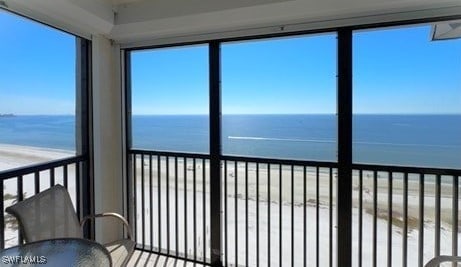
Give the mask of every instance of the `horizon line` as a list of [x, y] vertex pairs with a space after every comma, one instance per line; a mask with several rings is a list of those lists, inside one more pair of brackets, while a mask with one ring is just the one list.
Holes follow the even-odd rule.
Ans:
[[[337, 113], [221, 113], [221, 115], [333, 115], [337, 116]], [[353, 113], [353, 115], [461, 115], [461, 111], [460, 113]], [[132, 114], [132, 116], [208, 116], [211, 114], [201, 113], [187, 113], [189, 114], [181, 113], [151, 113], [149, 114]]]
[[[223, 113], [220, 115], [339, 115], [336, 113]], [[145, 113], [139, 114], [132, 114], [132, 116], [208, 116], [211, 114], [201, 113]], [[461, 111], [460, 113], [353, 113], [353, 115], [461, 115]], [[76, 116], [76, 114], [27, 114], [5, 113], [0, 113], [0, 115], [19, 116]]]

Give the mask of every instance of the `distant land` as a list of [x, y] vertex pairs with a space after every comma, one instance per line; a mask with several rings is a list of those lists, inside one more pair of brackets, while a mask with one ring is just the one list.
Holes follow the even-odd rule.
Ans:
[[4, 113], [6, 114], [0, 113], [0, 117], [14, 117], [15, 115], [11, 113]]

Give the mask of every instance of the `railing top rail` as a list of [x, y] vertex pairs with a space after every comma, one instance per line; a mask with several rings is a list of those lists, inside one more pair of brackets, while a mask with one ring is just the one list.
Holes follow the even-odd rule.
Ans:
[[301, 160], [291, 159], [279, 159], [259, 157], [233, 156], [235, 155], [225, 155], [220, 157], [222, 160], [235, 161], [251, 162], [258, 163], [275, 164], [282, 165], [305, 166], [321, 167], [330, 168], [337, 168], [338, 164], [336, 162], [318, 161]]
[[[338, 164], [334, 162], [312, 161], [303, 160], [285, 159], [276, 159], [270, 158], [250, 157], [244, 156], [226, 155], [219, 157], [223, 160], [234, 161], [241, 161], [259, 163], [265, 163], [287, 165], [310, 166], [316, 166], [323, 167], [336, 168]], [[140, 154], [158, 156], [184, 157], [189, 158], [197, 158], [210, 159], [210, 156], [206, 154], [196, 153], [183, 152], [163, 151], [148, 150], [136, 149], [131, 149], [128, 153], [135, 154]]]
[[205, 154], [197, 153], [183, 152], [163, 151], [148, 150], [136, 149], [130, 149], [129, 152], [131, 154], [140, 154], [158, 156], [182, 157], [191, 158], [198, 158], [209, 159], [210, 157], [209, 155]]
[[20, 167], [0, 172], [0, 180], [5, 180], [13, 178], [20, 176], [29, 174], [42, 171], [61, 166], [75, 163], [83, 161], [87, 159], [87, 156], [75, 156], [56, 160], [50, 161], [43, 163], [39, 163], [31, 165], [24, 167]]
[[[355, 170], [362, 170], [379, 171], [400, 173], [406, 173], [442, 175], [461, 176], [461, 169], [452, 169], [429, 167], [408, 166], [390, 165], [368, 164], [355, 163], [351, 166]], [[290, 159], [279, 159], [259, 157], [254, 157], [230, 155], [221, 155], [222, 160], [271, 164], [289, 165], [300, 166], [311, 166], [327, 168], [337, 168], [339, 164], [335, 162], [304, 160]], [[131, 149], [128, 153], [135, 154], [140, 154], [156, 156], [184, 157], [187, 158], [199, 158], [208, 159], [211, 157], [207, 154], [183, 152], [162, 151], [135, 149]]]
[[359, 170], [382, 171], [387, 172], [404, 173], [427, 174], [457, 176], [461, 176], [461, 169], [452, 169], [438, 168], [428, 167], [406, 166], [391, 166], [387, 165], [369, 164], [353, 164], [352, 167], [355, 170]]

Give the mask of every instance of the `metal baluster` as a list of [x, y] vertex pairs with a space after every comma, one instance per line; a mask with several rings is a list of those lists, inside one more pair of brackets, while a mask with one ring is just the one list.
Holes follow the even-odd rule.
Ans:
[[228, 161], [224, 160], [224, 235], [225, 233], [224, 241], [225, 251], [225, 266], [228, 266], [228, 211], [228, 206], [227, 202], [228, 198], [227, 189], [227, 175], [228, 177], [227, 168], [227, 162]]
[[176, 232], [175, 236], [176, 256], [177, 258], [179, 254], [179, 236], [178, 217], [178, 158], [176, 157], [174, 157], [175, 167], [174, 174], [175, 172], [175, 234]]
[[377, 176], [377, 172], [375, 169], [373, 172], [373, 254], [372, 258], [373, 262], [373, 266], [377, 266], [377, 182], [378, 184]]
[[202, 220], [203, 224], [203, 233], [202, 231], [203, 237], [203, 261], [205, 264], [206, 260], [206, 170], [205, 159], [202, 159], [202, 206], [203, 204], [202, 210], [203, 216]]
[[141, 157], [141, 203], [141, 213], [142, 237], [142, 248], [145, 249], [145, 177], [144, 158], [144, 154], [142, 154]]
[[388, 211], [387, 218], [388, 216], [387, 233], [387, 263], [388, 267], [392, 267], [392, 214], [392, 206], [393, 186], [393, 174], [392, 172], [388, 172]]
[[319, 242], [320, 238], [319, 217], [320, 216], [319, 211], [319, 193], [320, 195], [319, 188], [319, 182], [320, 170], [318, 166], [316, 166], [316, 266], [319, 267], [320, 253], [320, 246]]
[[195, 262], [197, 259], [197, 225], [196, 206], [196, 158], [193, 158], [193, 169], [192, 167], [193, 175], [193, 244], [194, 253], [193, 257]]
[[185, 258], [188, 259], [188, 236], [187, 232], [188, 228], [187, 221], [187, 177], [187, 158], [185, 157], [184, 156], [183, 161], [184, 189], [184, 232], [185, 254]]
[[235, 212], [234, 210], [235, 214], [235, 265], [238, 266], [238, 200], [237, 196], [238, 192], [238, 165], [237, 161], [234, 161], [234, 174], [235, 172], [234, 179], [234, 183], [235, 189], [234, 187], [235, 195], [234, 193], [235, 208], [234, 206]]
[[282, 166], [283, 165], [279, 164], [279, 266], [282, 267], [282, 257], [283, 259], [282, 250], [282, 186], [283, 188], [282, 181]]
[[362, 267], [362, 261], [363, 241], [363, 170], [359, 170], [359, 198], [359, 206], [358, 231], [358, 267]]
[[333, 265], [333, 179], [332, 168], [329, 168], [329, 259], [330, 267], [334, 266]]
[[403, 231], [402, 235], [403, 239], [403, 245], [402, 247], [403, 251], [402, 256], [402, 266], [405, 267], [407, 266], [407, 261], [408, 237], [408, 173], [404, 173], [403, 190], [403, 223], [404, 223], [403, 227]]
[[63, 178], [64, 186], [67, 190], [68, 186], [68, 166], [66, 163], [63, 167]]
[[440, 231], [441, 223], [440, 225], [441, 217], [441, 177], [440, 175], [436, 175], [435, 194], [435, 240], [434, 255], [439, 257], [440, 253]]
[[421, 173], [419, 177], [419, 232], [418, 253], [418, 266], [422, 267], [423, 266], [423, 262], [424, 234], [424, 185], [424, 174]]
[[303, 266], [306, 267], [307, 265], [307, 229], [306, 222], [307, 224], [306, 205], [306, 190], [307, 186], [306, 173], [306, 166], [303, 166]]
[[158, 196], [158, 252], [161, 253], [162, 251], [162, 244], [161, 239], [162, 235], [161, 222], [161, 178], [161, 158], [158, 154], [156, 158], [157, 160], [157, 176]]
[[167, 239], [167, 254], [170, 254], [170, 198], [169, 193], [170, 189], [169, 182], [169, 163], [170, 159], [168, 155], [166, 158], [166, 210], [167, 220], [166, 225], [167, 231], [166, 229]]
[[271, 186], [270, 164], [267, 164], [267, 168], [268, 186], [268, 216], [267, 220], [268, 228], [268, 241], [267, 239], [268, 253], [267, 252], [268, 259], [267, 257], [268, 265], [270, 267], [271, 265], [271, 225], [270, 221], [271, 217], [271, 208], [270, 210], [271, 202]]
[[260, 239], [259, 234], [259, 189], [259, 163], [256, 163], [256, 266], [259, 267], [260, 252], [259, 239]]
[[149, 207], [150, 211], [149, 217], [150, 221], [150, 248], [153, 252], [154, 245], [154, 241], [153, 236], [154, 238], [153, 231], [154, 231], [153, 226], [153, 206], [154, 208], [153, 201], [153, 170], [152, 159], [152, 155], [149, 155], [149, 191], [150, 203]]
[[248, 266], [248, 252], [249, 254], [248, 245], [248, 162], [245, 161], [245, 265]]
[[[452, 255], [454, 256], [458, 256], [458, 217], [458, 211], [459, 187], [459, 176], [453, 176], [452, 203]], [[453, 267], [457, 266], [454, 262]]]

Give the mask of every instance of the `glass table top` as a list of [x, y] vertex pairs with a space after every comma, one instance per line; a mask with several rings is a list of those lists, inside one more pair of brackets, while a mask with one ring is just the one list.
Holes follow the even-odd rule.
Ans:
[[74, 267], [93, 266], [111, 266], [111, 260], [109, 252], [100, 244], [86, 239], [70, 238], [52, 239], [33, 242], [22, 245], [9, 248], [0, 251], [0, 266], [70, 266]]

